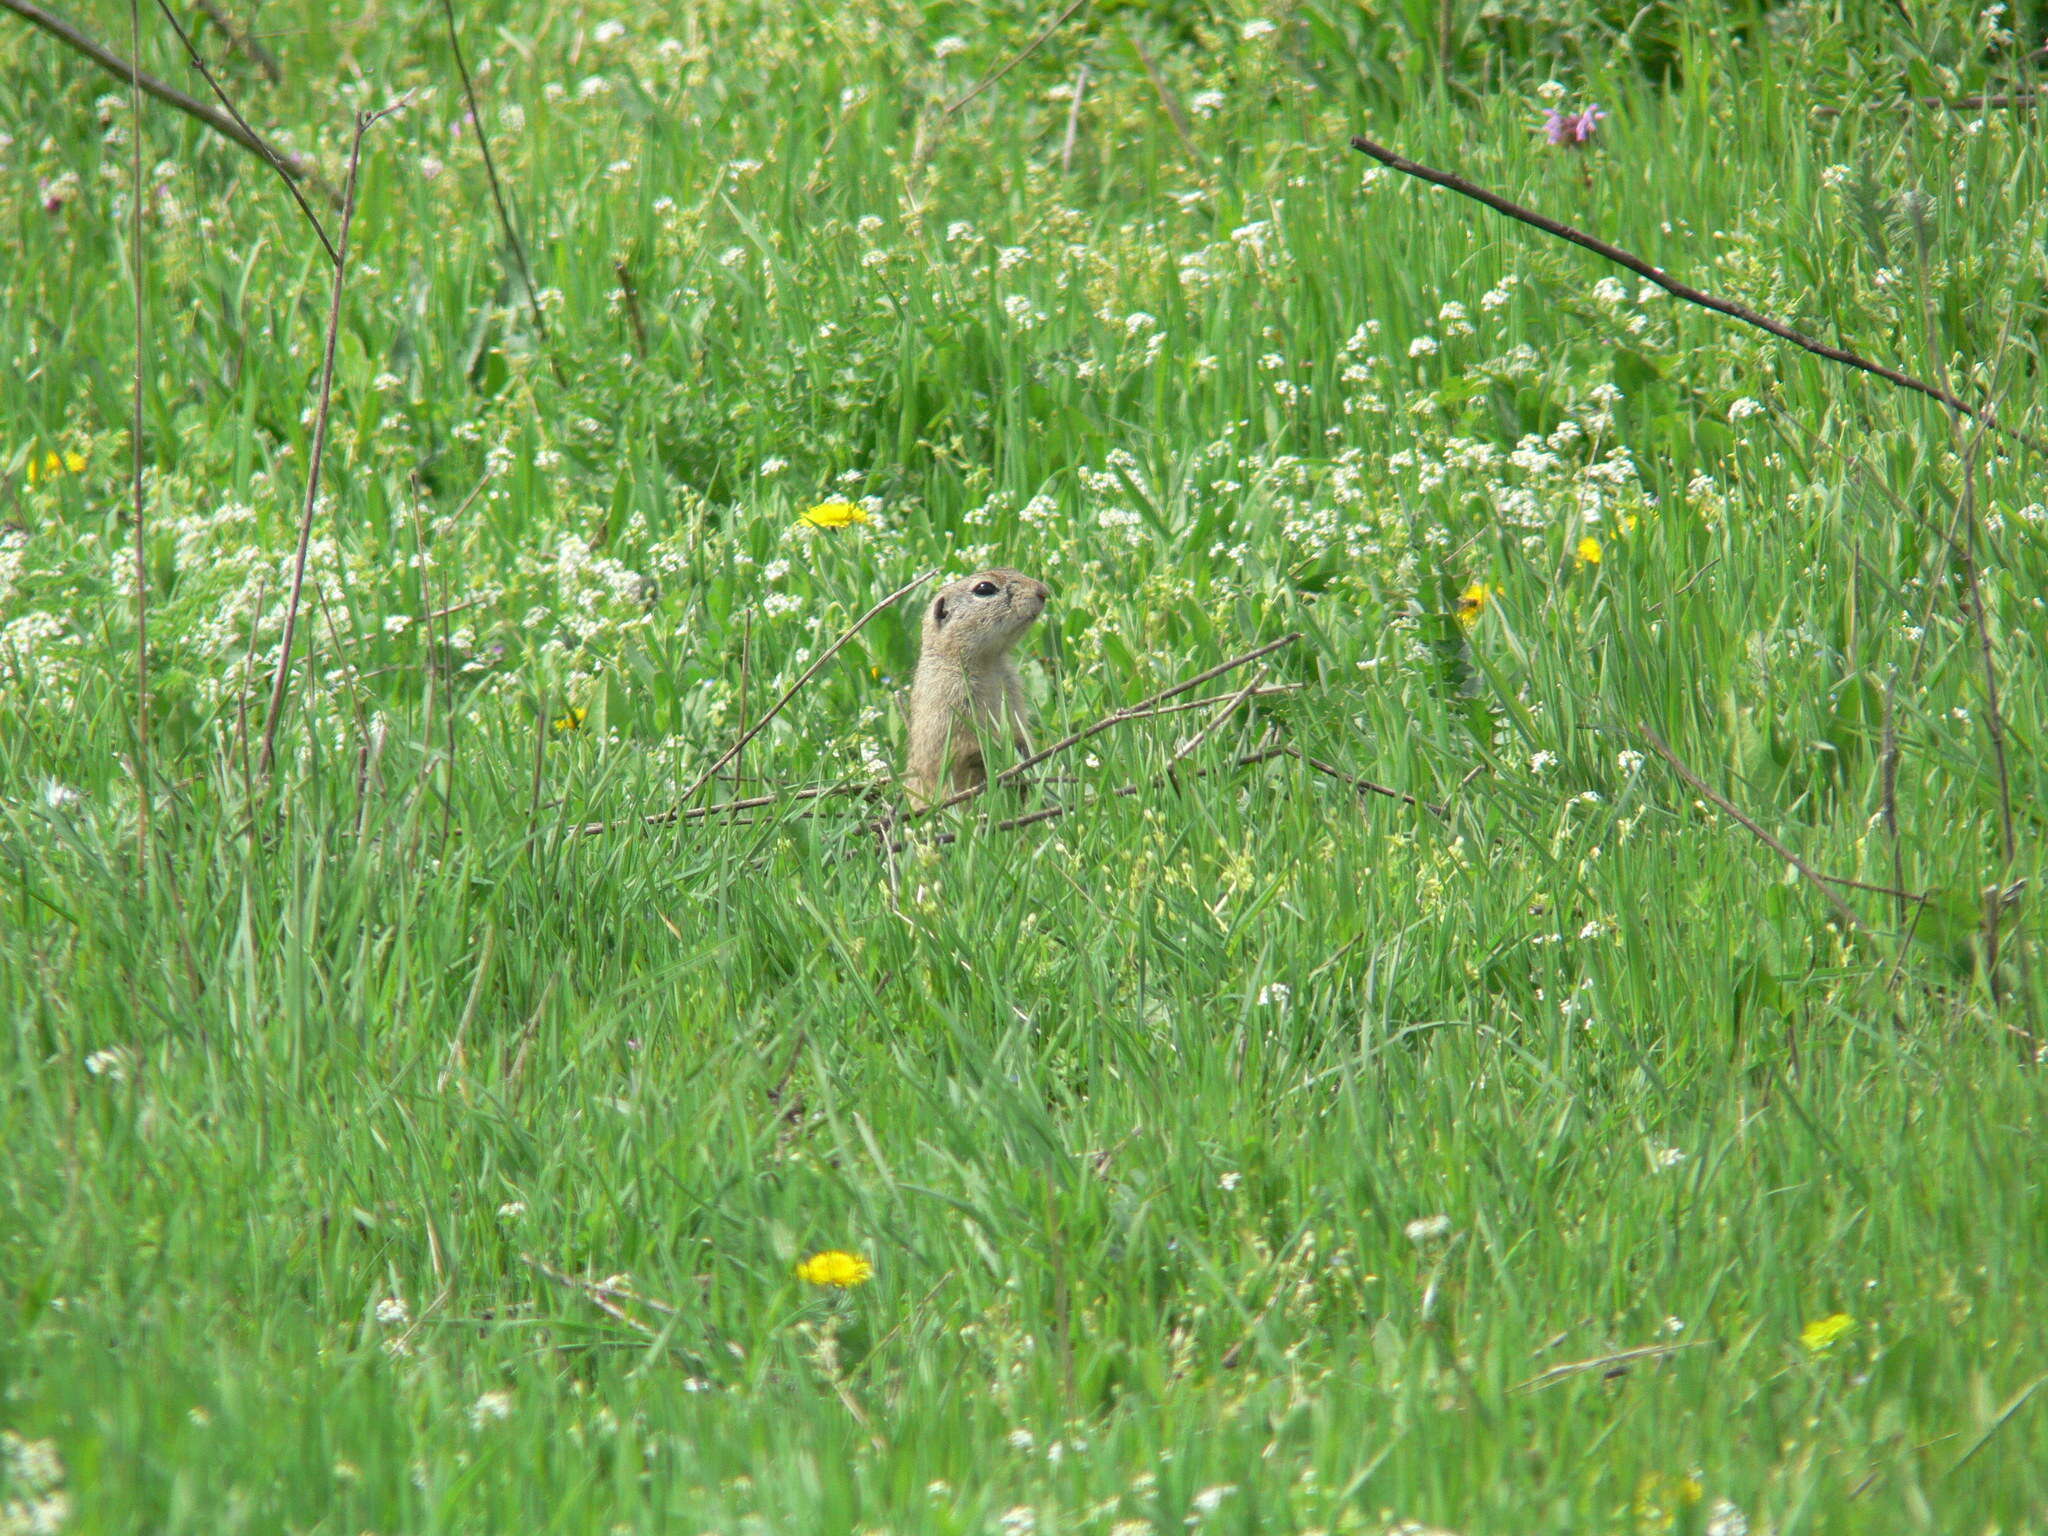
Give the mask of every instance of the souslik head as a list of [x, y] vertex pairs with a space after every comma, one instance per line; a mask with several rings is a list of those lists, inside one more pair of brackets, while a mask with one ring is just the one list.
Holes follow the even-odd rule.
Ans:
[[1043, 582], [1012, 569], [996, 568], [974, 574], [943, 588], [928, 608], [924, 627], [927, 644], [943, 636], [951, 650], [966, 660], [981, 654], [1000, 655], [1042, 614], [1050, 595], [1050, 588]]

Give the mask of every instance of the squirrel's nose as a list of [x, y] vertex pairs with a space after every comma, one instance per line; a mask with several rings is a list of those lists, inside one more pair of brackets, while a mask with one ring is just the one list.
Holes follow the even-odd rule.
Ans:
[[1034, 581], [1033, 586], [1038, 598], [1042, 604], [1049, 599], [1052, 594], [1049, 586], [1041, 581]]

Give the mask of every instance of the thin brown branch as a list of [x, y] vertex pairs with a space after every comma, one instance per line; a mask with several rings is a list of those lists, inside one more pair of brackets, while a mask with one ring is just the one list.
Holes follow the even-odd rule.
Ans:
[[623, 257], [615, 260], [615, 271], [619, 284], [622, 302], [634, 342], [636, 358], [644, 361], [649, 353], [649, 344], [636, 285], [627, 260]]
[[1071, 0], [1064, 10], [1026, 46], [943, 110], [943, 116], [950, 118], [998, 82], [1042, 47], [1058, 29], [1089, 3], [1089, 0]]
[[134, 363], [131, 407], [131, 487], [134, 534], [133, 560], [135, 584], [137, 695], [136, 743], [138, 878], [148, 882], [151, 791], [149, 776], [150, 726], [148, 656], [148, 579], [143, 441], [146, 350], [145, 312], [143, 126], [141, 109], [140, 38], [140, 0], [130, 0], [132, 58], [129, 66], [131, 157], [130, 261], [132, 280]]
[[567, 382], [553, 351], [551, 338], [541, 308], [526, 251], [512, 220], [497, 171], [482, 113], [461, 44], [452, 0], [441, 0], [449, 39], [464, 91], [471, 124], [475, 129], [494, 203], [502, 230], [515, 257], [527, 292], [530, 310], [542, 348], [558, 384]]
[[478, 1008], [483, 990], [492, 972], [498, 943], [498, 928], [494, 925], [487, 928], [470, 989], [443, 1067], [436, 1080], [434, 1093], [444, 1093], [449, 1082], [456, 1072], [466, 1066], [466, 1038]]
[[311, 161], [282, 153], [250, 129], [215, 108], [140, 70], [135, 61], [126, 61], [69, 22], [27, 0], [0, 0], [0, 8], [18, 15], [110, 73], [136, 86], [143, 92], [202, 123], [249, 152], [283, 168], [293, 179], [304, 180], [313, 176]]
[[1063, 175], [1070, 174], [1078, 134], [1082, 105], [1089, 79], [1088, 64], [1084, 61], [1078, 69], [1063, 136], [1061, 154], [1061, 169]]
[[1261, 667], [1245, 687], [1225, 700], [1209, 718], [1170, 757], [1165, 770], [1165, 776], [1171, 778], [1174, 768], [1197, 749], [1240, 707], [1258, 691], [1268, 675], [1268, 669]]
[[1602, 239], [1516, 203], [1462, 177], [1412, 161], [1359, 134], [1351, 139], [1351, 147], [1398, 171], [1465, 196], [1511, 218], [1579, 246], [1642, 277], [1682, 300], [1753, 326], [1827, 360], [1872, 375], [1905, 390], [1915, 392], [1984, 423], [1997, 432], [2048, 456], [2048, 442], [2001, 424], [1989, 410], [1969, 404], [1945, 388], [1819, 340], [1744, 305], [1708, 294], [1681, 282], [1645, 260]]
[[1137, 25], [1134, 20], [1127, 29], [1128, 40], [1185, 153], [1196, 168], [1201, 169], [1204, 164], [1203, 158], [1193, 139], [1191, 124], [1138, 34]]
[[209, 85], [225, 110], [247, 134], [265, 160], [277, 173], [291, 196], [315, 231], [332, 263], [338, 260], [338, 255], [322, 223], [300, 192], [293, 172], [249, 124], [211, 70], [166, 0], [157, 0], [158, 8], [170, 23], [194, 66]]
[[[606, 1315], [649, 1338], [658, 1337], [658, 1330], [630, 1314], [613, 1299], [619, 1293], [601, 1283], [569, 1275], [528, 1254], [521, 1253], [520, 1259], [538, 1273], [556, 1284], [581, 1294]], [[635, 1296], [629, 1299], [644, 1300]]]
[[507, 1103], [516, 1105], [533, 1042], [546, 1009], [562, 973], [558, 966], [550, 972], [539, 999], [523, 1027], [512, 1062], [504, 1074], [501, 1092]]
[[1785, 844], [1763, 828], [1702, 779], [1676, 755], [1657, 732], [1645, 723], [1637, 722], [1636, 732], [1698, 793], [1735, 821], [1800, 873], [1829, 903], [1847, 927], [1868, 934], [1869, 928], [1834, 890], [1828, 877], [1822, 875]]
[[772, 707], [699, 777], [679, 799], [685, 805], [729, 762], [736, 758], [748, 743], [766, 728], [803, 687], [856, 635], [873, 619], [910, 592], [932, 579], [936, 572], [932, 571], [915, 578], [881, 600], [864, 613], [817, 658]]
[[[1870, 104], [1880, 110], [1887, 106], [1903, 115], [1919, 108], [1956, 111], [1978, 111], [2011, 107], [2030, 107], [2048, 99], [2048, 86], [2038, 86], [2026, 92], [1974, 93], [1955, 98], [1928, 95], [1911, 97], [1904, 103]], [[1818, 105], [1811, 109], [1814, 116], [1835, 117], [1870, 108]]]
[[1334, 765], [1308, 755], [1293, 747], [1281, 748], [1284, 754], [1296, 758], [1312, 769], [1343, 782], [1357, 790], [1395, 799], [1412, 806], [1423, 809], [1438, 817], [1446, 815], [1445, 807], [1365, 778], [1347, 773]]
[[1536, 1390], [1587, 1371], [1610, 1369], [1634, 1360], [1664, 1357], [1689, 1348], [1699, 1347], [1712, 1341], [1696, 1339], [1656, 1343], [1630, 1348], [1582, 1360], [1556, 1365], [1518, 1384], [1513, 1390], [1520, 1391]]
[[223, 32], [231, 46], [257, 65], [272, 86], [282, 84], [282, 72], [277, 58], [252, 35], [240, 28], [214, 0], [196, 0], [197, 8]]
[[916, 814], [922, 816], [951, 807], [984, 792], [985, 788], [1013, 780], [1033, 766], [1108, 729], [1151, 713], [1157, 705], [1302, 639], [1302, 632], [1292, 632], [1167, 688], [1130, 707], [1112, 713], [1030, 755], [993, 776], [987, 786], [962, 790]]
[[327, 436], [342, 305], [345, 293], [349, 242], [355, 210], [363, 139], [368, 129], [392, 108], [380, 113], [358, 112], [351, 148], [336, 259], [333, 268], [329, 312], [306, 486], [283, 632], [258, 760], [258, 777], [269, 778], [274, 755], [275, 739], [285, 699]]

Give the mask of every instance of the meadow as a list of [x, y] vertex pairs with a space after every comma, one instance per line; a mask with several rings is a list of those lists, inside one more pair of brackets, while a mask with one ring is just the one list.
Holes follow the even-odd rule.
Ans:
[[[306, 204], [337, 239], [357, 113], [397, 108], [363, 131], [343, 279], [274, 168], [0, 9], [0, 1532], [1401, 1533], [2048, 1533], [2043, 897], [2048, 166], [2039, 145], [2041, 6], [1280, 0], [1045, 6], [379, 0], [360, 7], [170, 3], [248, 122], [319, 169]], [[1297, 631], [1300, 638], [1045, 762], [1024, 796], [886, 823], [922, 587], [860, 629], [715, 776], [705, 774], [884, 595], [1000, 562], [1046, 579], [1054, 601], [1021, 650], [1046, 741]], [[1971, 401], [1997, 428], [1673, 297], [1613, 264], [1353, 152], [1357, 132], [1636, 252], [1680, 278]], [[138, 7], [143, 66], [210, 99], [157, 6]], [[63, 14], [127, 57], [130, 7], [70, 0]]]

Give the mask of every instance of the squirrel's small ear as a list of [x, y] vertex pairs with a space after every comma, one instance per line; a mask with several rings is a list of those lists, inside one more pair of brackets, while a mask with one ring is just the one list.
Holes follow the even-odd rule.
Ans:
[[947, 604], [945, 597], [940, 597], [935, 602], [931, 611], [932, 618], [935, 626], [943, 626], [948, 614]]

